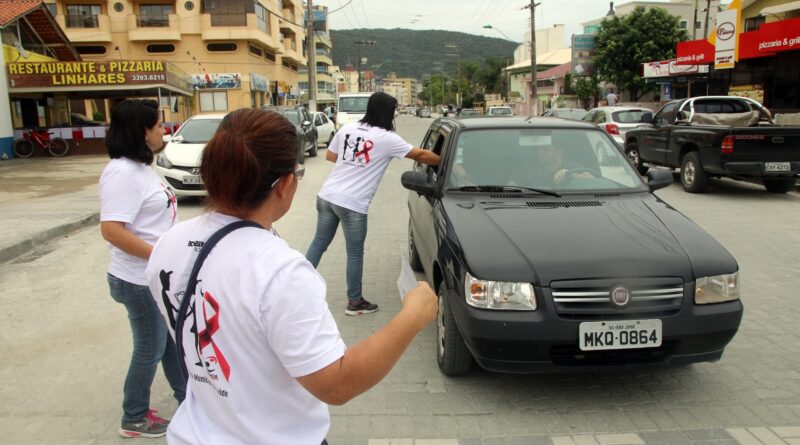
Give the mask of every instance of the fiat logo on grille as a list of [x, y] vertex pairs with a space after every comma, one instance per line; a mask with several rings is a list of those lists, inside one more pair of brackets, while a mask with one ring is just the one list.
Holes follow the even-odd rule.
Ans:
[[200, 171], [200, 169], [198, 168], [192, 168], [189, 172], [194, 175], [199, 175]]
[[619, 308], [623, 308], [629, 304], [630, 300], [630, 293], [628, 289], [620, 286], [613, 289], [610, 294], [610, 300], [615, 306]]

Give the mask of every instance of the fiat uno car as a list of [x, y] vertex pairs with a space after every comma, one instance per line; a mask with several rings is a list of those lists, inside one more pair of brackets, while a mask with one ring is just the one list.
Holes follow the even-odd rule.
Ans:
[[443, 156], [440, 167], [418, 165], [402, 175], [402, 183], [409, 191], [409, 258], [413, 268], [421, 269], [439, 294], [437, 357], [440, 370], [447, 375], [467, 374], [474, 362], [488, 370], [511, 372], [533, 372], [661, 364], [683, 364], [719, 360], [740, 325], [743, 309], [739, 294], [738, 265], [732, 255], [709, 234], [651, 192], [672, 184], [672, 173], [650, 169], [645, 183], [607, 133], [591, 123], [559, 119], [510, 117], [506, 119], [480, 118], [464, 119], [440, 118], [431, 125], [421, 146]]

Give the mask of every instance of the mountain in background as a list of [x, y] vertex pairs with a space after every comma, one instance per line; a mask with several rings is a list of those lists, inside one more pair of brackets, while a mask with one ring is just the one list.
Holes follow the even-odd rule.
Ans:
[[[363, 69], [370, 69], [376, 72], [378, 76], [384, 76], [393, 71], [399, 77], [410, 77], [422, 80], [423, 74], [430, 74], [433, 70], [435, 61], [443, 63], [445, 72], [451, 75], [456, 74], [457, 57], [446, 55], [454, 53], [458, 50], [445, 45], [459, 45], [462, 63], [467, 60], [482, 62], [486, 57], [511, 58], [513, 64], [513, 53], [518, 44], [507, 40], [456, 32], [433, 30], [414, 30], [395, 28], [397, 29], [367, 29], [331, 30], [330, 34], [333, 46], [332, 54], [333, 62], [342, 69], [351, 64], [356, 68], [359, 53], [368, 59]], [[353, 42], [371, 40], [376, 42], [374, 46], [359, 46]]]

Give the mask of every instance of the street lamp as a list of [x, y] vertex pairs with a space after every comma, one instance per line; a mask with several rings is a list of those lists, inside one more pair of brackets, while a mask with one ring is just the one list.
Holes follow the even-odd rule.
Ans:
[[504, 32], [499, 29], [494, 27], [490, 24], [488, 24], [483, 26], [484, 29], [493, 29], [497, 31], [507, 39], [505, 40], [513, 41], [511, 42], [518, 43], [516, 41], [508, 37]]

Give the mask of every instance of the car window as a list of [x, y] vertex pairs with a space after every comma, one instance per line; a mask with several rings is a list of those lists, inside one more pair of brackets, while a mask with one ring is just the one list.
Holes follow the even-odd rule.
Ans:
[[612, 113], [612, 121], [625, 124], [636, 123], [640, 122], [641, 116], [648, 111], [642, 110], [627, 110], [623, 111], [617, 111]]
[[660, 118], [666, 120], [667, 123], [673, 123], [675, 119], [677, 112], [678, 102], [672, 102], [667, 104], [663, 107], [659, 111], [654, 118], [654, 121]]
[[321, 122], [323, 125], [328, 123], [329, 121], [326, 115], [324, 114], [319, 114], [319, 115]]
[[339, 112], [351, 112], [355, 113], [357, 112], [361, 113], [366, 112], [369, 97], [367, 96], [365, 97], [346, 97], [340, 98], [339, 103]]
[[222, 119], [189, 119], [181, 126], [175, 137], [181, 136], [183, 139], [182, 143], [207, 143], [215, 133]]
[[292, 123], [296, 124], [300, 123], [300, 116], [297, 111], [293, 110], [283, 110], [279, 112], [281, 113], [280, 114], [287, 118]]
[[597, 111], [594, 116], [592, 122], [598, 124], [607, 122], [606, 121], [606, 113], [603, 111]]
[[[513, 185], [561, 191], [580, 190], [632, 190], [641, 189], [643, 185], [639, 176], [612, 140], [603, 132], [595, 130], [573, 129], [530, 129], [502, 130], [487, 129], [463, 131], [457, 139], [455, 155], [449, 159], [448, 187], [471, 185]], [[555, 176], [560, 170], [571, 171], [570, 180], [558, 183]]]
[[735, 100], [696, 100], [694, 103], [694, 108], [696, 113], [741, 113], [750, 111], [750, 108], [743, 101]]
[[323, 115], [319, 114], [315, 114], [314, 123], [317, 126], [319, 126], [323, 124], [322, 118], [321, 116]]
[[594, 117], [597, 112], [598, 111], [591, 111], [584, 115], [581, 120], [588, 122], [592, 122], [594, 121]]

